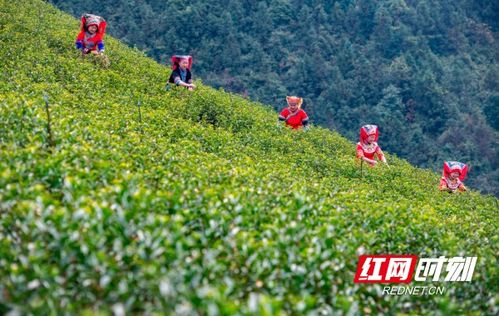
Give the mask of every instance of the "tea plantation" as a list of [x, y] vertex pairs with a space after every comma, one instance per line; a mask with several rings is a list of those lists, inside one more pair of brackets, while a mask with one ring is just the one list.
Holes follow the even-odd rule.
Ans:
[[[0, 1], [0, 224], [0, 314], [15, 312], [24, 315], [80, 314], [84, 315], [139, 314], [231, 315], [410, 314], [497, 314], [498, 199], [473, 192], [459, 195], [441, 194], [437, 189], [439, 174], [415, 168], [388, 153], [391, 168], [360, 168], [354, 157], [355, 145], [334, 132], [319, 128], [296, 132], [277, 126], [277, 114], [263, 105], [199, 84], [196, 91], [164, 90], [170, 70], [108, 36], [105, 47], [112, 65], [107, 69], [82, 58], [72, 47], [80, 22], [40, 0], [5, 1]], [[478, 256], [473, 282], [435, 283], [412, 282], [418, 285], [445, 285], [445, 295], [405, 296], [382, 296], [380, 285], [353, 284], [359, 254], [415, 254], [421, 257]], [[51, 132], [47, 131], [49, 112]]]

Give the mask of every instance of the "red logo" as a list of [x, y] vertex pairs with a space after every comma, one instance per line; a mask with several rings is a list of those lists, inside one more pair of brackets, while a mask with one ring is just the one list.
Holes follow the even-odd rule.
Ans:
[[356, 274], [354, 279], [354, 283], [410, 283], [413, 275], [415, 266], [418, 259], [417, 255], [360, 255]]

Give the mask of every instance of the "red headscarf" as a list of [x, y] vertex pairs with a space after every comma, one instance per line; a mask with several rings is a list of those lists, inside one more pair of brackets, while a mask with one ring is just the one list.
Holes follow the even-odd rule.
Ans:
[[289, 106], [290, 103], [295, 103], [298, 105], [298, 109], [299, 107], [300, 109], [303, 102], [303, 98], [298, 97], [294, 96], [286, 96], [286, 100]]
[[360, 141], [361, 143], [365, 143], [370, 135], [374, 135], [375, 137], [374, 143], [378, 141], [379, 133], [378, 127], [375, 125], [365, 125], [360, 128]]
[[172, 67], [171, 65], [172, 70], [176, 70], [178, 65], [179, 65], [180, 61], [187, 59], [188, 61], [188, 65], [187, 69], [189, 69], [190, 71], [192, 64], [192, 56], [188, 55], [174, 55], [171, 57], [171, 61]]
[[445, 161], [443, 165], [443, 172], [442, 176], [446, 178], [450, 178], [449, 177], [452, 172], [458, 172], [459, 174], [459, 180], [462, 181], [465, 179], [468, 171], [468, 166], [465, 164], [460, 162], [452, 161]]

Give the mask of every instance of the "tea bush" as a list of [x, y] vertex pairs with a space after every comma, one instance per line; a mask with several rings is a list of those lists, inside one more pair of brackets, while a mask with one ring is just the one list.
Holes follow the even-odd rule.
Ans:
[[[440, 177], [388, 154], [391, 168], [360, 168], [354, 158], [355, 146], [337, 133], [313, 126], [308, 132], [295, 132], [276, 125], [277, 115], [270, 108], [201, 84], [195, 92], [164, 88], [170, 71], [111, 37], [105, 38], [111, 66], [105, 70], [78, 55], [72, 46], [79, 22], [39, 0], [11, 2], [3, 1], [0, 7], [2, 71], [0, 93], [0, 312], [17, 311], [22, 314], [58, 314], [107, 315], [112, 313], [225, 315], [230, 314], [427, 314], [497, 313], [497, 199], [472, 192], [459, 195], [441, 194], [436, 188]], [[472, 283], [450, 283], [444, 296], [389, 297], [381, 295], [381, 286], [353, 284], [358, 257], [362, 253], [415, 254], [426, 257], [467, 255], [479, 257]], [[50, 148], [44, 95], [48, 96], [55, 146]]]

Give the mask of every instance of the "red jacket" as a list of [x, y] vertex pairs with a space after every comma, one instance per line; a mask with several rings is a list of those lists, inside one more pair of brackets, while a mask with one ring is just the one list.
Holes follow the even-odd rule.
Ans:
[[444, 177], [442, 177], [440, 182], [439, 189], [439, 190], [443, 191], [447, 191], [454, 192], [457, 190], [461, 192], [467, 191], [467, 189], [463, 183], [458, 179], [452, 180], [448, 178]]
[[279, 120], [281, 121], [285, 121], [286, 125], [291, 127], [294, 129], [298, 129], [308, 124], [308, 116], [304, 110], [300, 109], [293, 113], [290, 112], [289, 108], [284, 108], [281, 112], [279, 116]]
[[357, 153], [357, 158], [360, 158], [365, 157], [369, 159], [374, 160], [375, 154], [376, 154], [379, 160], [383, 162], [384, 156], [384, 155], [381, 149], [377, 143], [375, 142], [369, 145], [364, 144], [364, 145], [359, 142], [358, 141], [356, 149]]

